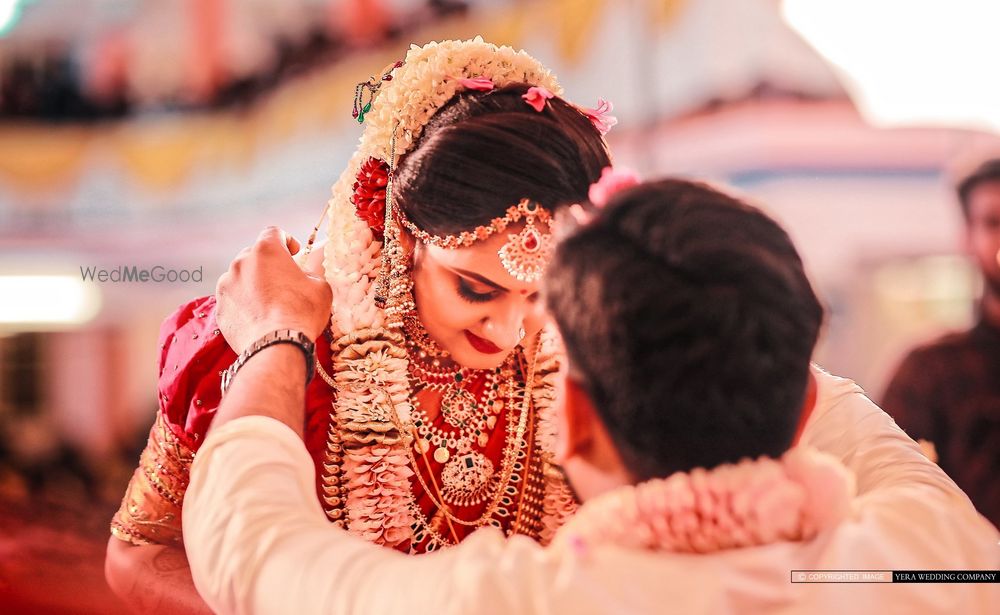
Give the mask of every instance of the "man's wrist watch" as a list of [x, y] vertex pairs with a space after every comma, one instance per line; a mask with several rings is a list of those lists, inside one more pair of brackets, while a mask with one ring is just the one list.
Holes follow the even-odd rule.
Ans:
[[301, 332], [289, 329], [280, 329], [266, 334], [254, 342], [222, 373], [221, 386], [221, 394], [225, 394], [238, 370], [253, 356], [265, 348], [276, 344], [287, 343], [297, 346], [303, 353], [306, 360], [306, 385], [310, 384], [315, 372], [315, 343]]

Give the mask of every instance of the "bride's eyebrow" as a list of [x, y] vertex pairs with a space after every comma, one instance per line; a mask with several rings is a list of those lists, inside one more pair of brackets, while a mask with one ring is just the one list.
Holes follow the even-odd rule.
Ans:
[[503, 292], [509, 292], [509, 289], [502, 286], [477, 273], [459, 268], [449, 268], [451, 271], [461, 276], [469, 278]]

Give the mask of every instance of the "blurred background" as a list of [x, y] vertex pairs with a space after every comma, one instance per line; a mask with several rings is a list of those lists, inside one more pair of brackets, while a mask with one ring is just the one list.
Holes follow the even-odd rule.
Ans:
[[[109, 518], [116, 509], [156, 411], [157, 332], [161, 320], [187, 299], [210, 293], [232, 257], [269, 223], [307, 237], [361, 133], [350, 113], [355, 84], [404, 54], [410, 43], [475, 36], [524, 48], [557, 72], [569, 99], [589, 107], [609, 98], [621, 123], [608, 135], [616, 161], [648, 177], [672, 174], [704, 178], [734, 188], [775, 215], [791, 232], [830, 311], [818, 360], [831, 371], [857, 380], [876, 400], [903, 352], [913, 344], [971, 324], [981, 281], [964, 254], [962, 218], [953, 187], [958, 176], [1000, 149], [1000, 94], [996, 80], [998, 8], [970, 0], [916, 3], [893, 0], [437, 0], [0, 0], [0, 604], [42, 612], [111, 612], [119, 607], [104, 585], [101, 565]], [[174, 282], [100, 282], [86, 273], [131, 266], [177, 272]]]

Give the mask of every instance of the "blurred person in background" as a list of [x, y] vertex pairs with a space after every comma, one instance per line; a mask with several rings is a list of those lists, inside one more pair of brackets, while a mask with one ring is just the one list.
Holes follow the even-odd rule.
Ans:
[[902, 361], [887, 387], [882, 406], [910, 436], [931, 443], [940, 465], [969, 496], [980, 512], [995, 525], [1000, 526], [1000, 411], [1000, 159], [990, 159], [959, 183], [957, 190], [964, 221], [967, 250], [983, 277], [983, 288], [976, 324], [967, 331], [948, 334], [937, 340], [913, 349]]
[[[1000, 588], [994, 583], [789, 583], [801, 571], [919, 569], [998, 569], [998, 534], [938, 466], [852, 383], [810, 366], [824, 314], [788, 234], [762, 212], [701, 184], [666, 179], [627, 189], [612, 196], [606, 207], [561, 240], [544, 282], [546, 303], [565, 343], [566, 359], [558, 377], [556, 458], [583, 503], [547, 546], [485, 527], [450, 549], [425, 557], [406, 557], [329, 525], [313, 494], [314, 467], [302, 438], [305, 368], [301, 351], [286, 344], [265, 348], [250, 357], [237, 374], [192, 468], [182, 520], [195, 582], [210, 606], [222, 613], [512, 613], [933, 613], [991, 614], [1000, 611]], [[325, 325], [328, 288], [297, 270], [278, 229], [271, 228], [219, 279], [220, 327], [234, 345], [276, 329], [294, 328], [312, 337]]]
[[[358, 86], [354, 115], [365, 127], [359, 148], [333, 189], [327, 245], [303, 258], [303, 265], [325, 278], [334, 294], [329, 328], [315, 342], [319, 375], [307, 389], [306, 439], [316, 466], [314, 497], [330, 522], [372, 543], [415, 555], [453, 546], [478, 527], [487, 525], [545, 542], [575, 507], [563, 477], [550, 469], [553, 386], [559, 359], [556, 339], [547, 332], [539, 279], [552, 254], [552, 225], [558, 209], [582, 201], [610, 161], [604, 137], [611, 117], [566, 102], [553, 75], [527, 54], [474, 39], [413, 46], [405, 58]], [[181, 538], [181, 511], [191, 463], [218, 408], [223, 374], [256, 339], [225, 340], [217, 327], [218, 304], [212, 296], [184, 304], [160, 329], [159, 409], [146, 448], [111, 527], [106, 563], [108, 583], [136, 610], [192, 612], [204, 608], [191, 581]]]

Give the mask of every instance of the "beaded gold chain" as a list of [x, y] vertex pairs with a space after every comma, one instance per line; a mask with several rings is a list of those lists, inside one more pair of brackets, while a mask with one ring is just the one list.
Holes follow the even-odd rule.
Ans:
[[[454, 515], [446, 504], [435, 490], [430, 489], [419, 470], [419, 465], [411, 447], [407, 447], [407, 454], [412, 467], [415, 471], [418, 480], [432, 502], [449, 521], [470, 527], [479, 527], [487, 523], [500, 507], [507, 486], [515, 472], [518, 465], [523, 469], [524, 465], [517, 460], [523, 456], [524, 438], [532, 402], [528, 386], [533, 380], [538, 344], [536, 339], [531, 359], [528, 363], [526, 372], [522, 372], [525, 377], [521, 390], [515, 394], [513, 386], [507, 403], [511, 414], [515, 411], [518, 397], [521, 397], [521, 410], [513, 439], [509, 438], [505, 447], [501, 469], [502, 475], [492, 499], [485, 512], [477, 519], [473, 521], [464, 520]], [[413, 425], [404, 425], [393, 412], [393, 421], [397, 428], [406, 433], [414, 433]], [[417, 519], [426, 527], [431, 528], [422, 513]], [[419, 509], [411, 490], [409, 495], [414, 506]], [[518, 490], [514, 488], [515, 496]]]

